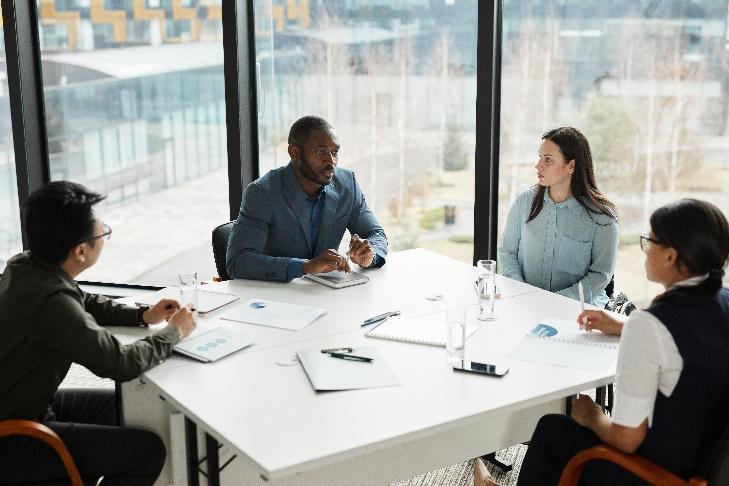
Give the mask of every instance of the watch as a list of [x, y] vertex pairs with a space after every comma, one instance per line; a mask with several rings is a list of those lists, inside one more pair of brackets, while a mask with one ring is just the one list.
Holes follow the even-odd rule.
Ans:
[[145, 322], [143, 318], [144, 313], [151, 308], [149, 307], [151, 306], [143, 305], [138, 307], [137, 311], [137, 315], [138, 325], [147, 327], [151, 324]]

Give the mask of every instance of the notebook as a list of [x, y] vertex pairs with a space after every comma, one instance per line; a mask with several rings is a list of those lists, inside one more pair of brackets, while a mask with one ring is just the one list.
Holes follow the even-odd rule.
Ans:
[[250, 299], [242, 305], [231, 308], [220, 316], [221, 319], [297, 331], [327, 313], [327, 309], [285, 303], [261, 299]]
[[[197, 294], [197, 309], [198, 313], [203, 314], [213, 311], [235, 301], [239, 300], [239, 296], [232, 294], [209, 290], [202, 290], [198, 287]], [[180, 300], [179, 288], [175, 287], [167, 287], [151, 294], [138, 297], [136, 301], [136, 305], [145, 305], [152, 306], [164, 298]]]
[[507, 357], [512, 359], [599, 371], [603, 371], [609, 368], [617, 359], [619, 347], [619, 337], [606, 335], [599, 332], [580, 331], [577, 322], [555, 319], [546, 319], [539, 323], [525, 336]]
[[369, 277], [361, 273], [355, 272], [332, 271], [327, 273], [307, 274], [305, 276], [306, 278], [326, 286], [337, 289], [363, 284], [369, 281]]
[[[424, 319], [420, 318], [416, 319], [408, 318], [400, 316], [393, 316], [366, 332], [365, 336], [369, 337], [428, 345], [445, 347], [447, 338], [447, 330], [445, 321]], [[476, 332], [477, 327], [473, 326], [466, 326], [465, 334], [467, 338]]]
[[172, 348], [176, 352], [203, 362], [212, 362], [231, 354], [252, 344], [254, 341], [248, 333], [231, 331], [221, 327], [218, 327], [188, 339], [181, 341]]
[[392, 386], [401, 384], [374, 346], [354, 348], [352, 354], [373, 358], [372, 362], [353, 361], [334, 358], [322, 352], [319, 348], [298, 350], [297, 355], [314, 390], [320, 391], [348, 390]]

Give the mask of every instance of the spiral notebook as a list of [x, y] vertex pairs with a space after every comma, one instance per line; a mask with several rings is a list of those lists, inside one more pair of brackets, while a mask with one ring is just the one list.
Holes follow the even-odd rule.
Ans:
[[599, 371], [604, 371], [614, 364], [617, 359], [619, 347], [619, 337], [605, 335], [598, 331], [590, 332], [579, 330], [578, 322], [555, 319], [545, 319], [524, 336], [516, 347], [507, 357], [512, 359]]
[[[435, 346], [446, 347], [447, 330], [445, 321], [438, 320], [418, 319], [408, 318], [400, 316], [393, 316], [366, 332], [364, 336], [368, 337]], [[467, 326], [465, 333], [467, 338], [476, 332], [477, 327], [473, 326]]]

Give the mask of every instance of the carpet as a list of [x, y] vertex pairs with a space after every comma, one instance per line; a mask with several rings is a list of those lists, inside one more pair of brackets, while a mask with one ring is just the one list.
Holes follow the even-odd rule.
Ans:
[[[393, 484], [390, 486], [471, 486], [473, 483], [473, 461], [469, 461], [453, 465], [402, 481]], [[492, 476], [497, 483], [502, 486], [511, 486], [516, 484], [520, 467], [527, 449], [527, 445], [519, 444], [501, 451], [496, 456], [503, 460], [510, 460], [514, 464], [512, 471], [505, 473], [499, 469], [488, 463], [486, 464]]]

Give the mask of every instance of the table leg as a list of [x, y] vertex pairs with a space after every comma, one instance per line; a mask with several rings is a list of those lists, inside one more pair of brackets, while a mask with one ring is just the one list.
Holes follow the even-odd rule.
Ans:
[[207, 478], [208, 486], [220, 486], [220, 475], [219, 460], [218, 443], [215, 438], [206, 433], [206, 443], [207, 465]]
[[193, 421], [186, 417], [185, 418], [185, 437], [187, 457], [187, 474], [188, 486], [199, 486], [198, 462], [197, 432], [196, 425]]

